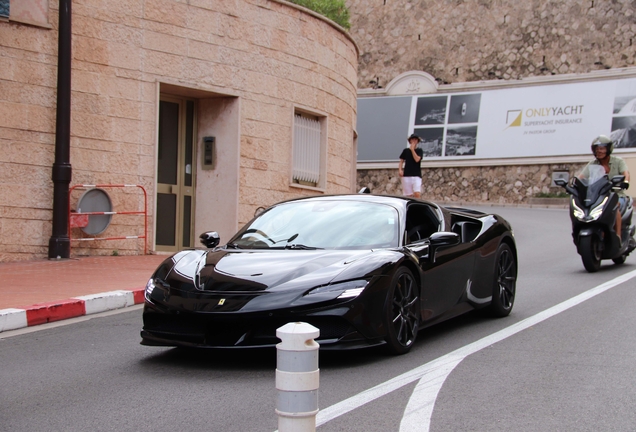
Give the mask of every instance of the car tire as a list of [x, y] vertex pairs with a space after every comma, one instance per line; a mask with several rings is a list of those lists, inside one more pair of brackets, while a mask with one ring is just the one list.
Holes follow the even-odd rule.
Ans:
[[498, 317], [504, 317], [509, 315], [513, 307], [516, 291], [517, 268], [516, 259], [514, 253], [508, 244], [502, 242], [497, 251], [496, 262], [494, 276], [494, 283], [491, 303], [489, 307], [489, 312], [491, 316]]
[[420, 303], [419, 290], [415, 279], [409, 269], [405, 267], [399, 267], [393, 277], [385, 306], [385, 322], [387, 329], [386, 341], [388, 350], [393, 354], [398, 355], [407, 353], [412, 347], [416, 339], [420, 323]]

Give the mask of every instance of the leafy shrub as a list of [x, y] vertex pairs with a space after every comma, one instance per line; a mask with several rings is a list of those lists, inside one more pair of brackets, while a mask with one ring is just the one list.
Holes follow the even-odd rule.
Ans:
[[293, 3], [305, 7], [318, 13], [328, 18], [347, 30], [350, 29], [350, 16], [349, 11], [345, 4], [345, 0], [287, 0]]
[[549, 193], [541, 192], [536, 194], [535, 195], [536, 198], [566, 198], [570, 196], [565, 192], [560, 192], [552, 193], [554, 192]]

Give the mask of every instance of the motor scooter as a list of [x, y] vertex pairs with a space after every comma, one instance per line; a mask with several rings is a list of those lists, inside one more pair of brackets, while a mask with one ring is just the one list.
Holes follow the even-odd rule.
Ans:
[[[556, 179], [554, 183], [565, 188], [566, 192], [570, 195], [570, 216], [572, 223], [572, 232], [573, 240], [585, 268], [589, 272], [598, 272], [602, 259], [610, 259], [616, 264], [623, 264], [630, 252], [636, 248], [636, 242], [634, 238], [635, 228], [632, 224], [633, 203], [632, 199], [628, 197], [621, 211], [619, 197], [616, 191], [628, 188], [629, 184], [625, 182], [625, 176], [621, 175], [609, 179], [601, 165], [589, 165], [569, 184], [563, 179]], [[616, 214], [619, 210], [622, 214], [620, 238], [616, 230]]]

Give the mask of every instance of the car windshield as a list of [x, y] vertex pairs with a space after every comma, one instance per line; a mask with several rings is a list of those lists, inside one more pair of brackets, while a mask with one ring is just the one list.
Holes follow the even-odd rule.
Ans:
[[399, 239], [398, 226], [398, 213], [395, 208], [382, 204], [341, 200], [322, 200], [320, 201], [299, 201], [281, 204], [273, 207], [260, 215], [242, 229], [229, 241], [228, 245], [241, 248], [320, 249], [365, 249], [391, 247], [397, 247]]

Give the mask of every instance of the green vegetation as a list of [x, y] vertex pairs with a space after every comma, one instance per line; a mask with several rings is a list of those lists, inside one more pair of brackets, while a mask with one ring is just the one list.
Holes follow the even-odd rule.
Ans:
[[349, 11], [345, 4], [345, 0], [287, 0], [293, 3], [305, 7], [318, 13], [328, 18], [347, 30], [350, 29], [350, 16]]
[[548, 193], [540, 192], [535, 195], [536, 198], [566, 198], [570, 195], [564, 192], [552, 193]]

